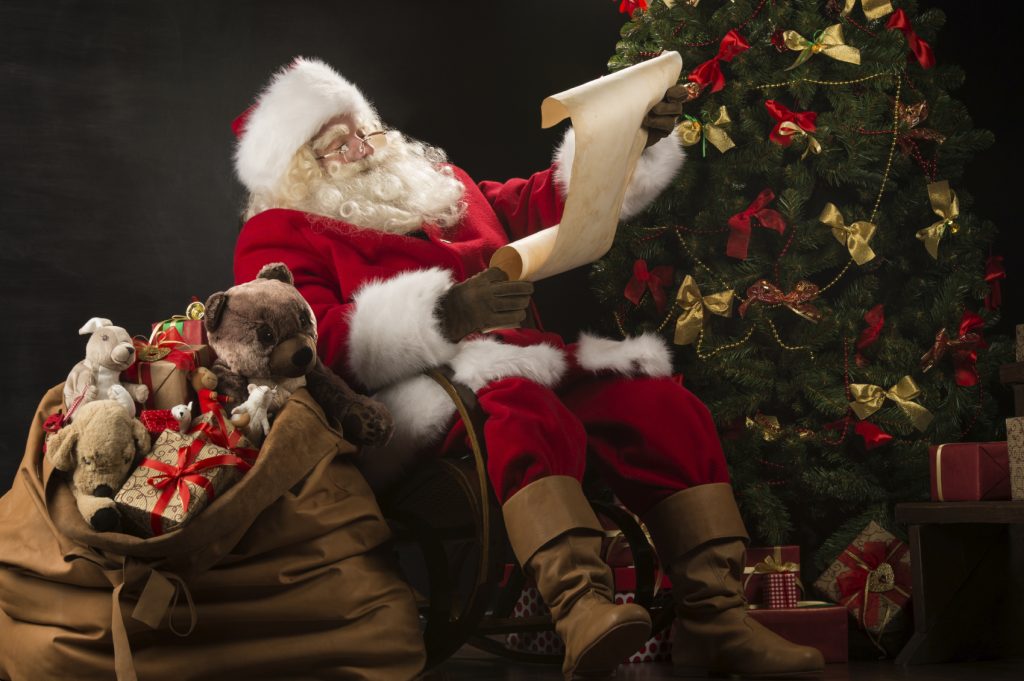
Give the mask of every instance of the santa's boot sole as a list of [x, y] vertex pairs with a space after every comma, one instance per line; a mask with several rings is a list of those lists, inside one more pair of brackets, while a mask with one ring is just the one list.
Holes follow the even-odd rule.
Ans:
[[651, 628], [649, 622], [639, 621], [620, 623], [594, 641], [581, 652], [574, 669], [565, 674], [566, 681], [580, 680], [605, 679], [613, 675], [619, 664], [625, 662], [629, 656], [638, 651], [651, 635]]
[[823, 673], [820, 669], [801, 671], [750, 673], [710, 670], [704, 665], [673, 664], [673, 676], [679, 678], [720, 678], [742, 680], [763, 680], [802, 679], [818, 676]]

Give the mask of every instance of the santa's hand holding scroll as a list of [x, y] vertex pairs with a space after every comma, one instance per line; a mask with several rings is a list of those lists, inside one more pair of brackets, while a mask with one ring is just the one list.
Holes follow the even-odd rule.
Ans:
[[[695, 396], [672, 379], [670, 351], [660, 338], [649, 334], [617, 342], [584, 334], [573, 344], [535, 328], [514, 328], [526, 318], [533, 286], [488, 266], [494, 252], [505, 245], [561, 222], [573, 182], [575, 143], [572, 128], [555, 152], [552, 166], [525, 179], [477, 182], [447, 160], [443, 151], [388, 129], [358, 88], [321, 61], [299, 58], [275, 74], [254, 104], [236, 122], [236, 172], [250, 195], [235, 255], [235, 281], [249, 281], [268, 262], [285, 262], [318, 318], [320, 356], [333, 370], [376, 394], [392, 411], [397, 431], [388, 446], [363, 452], [363, 471], [378, 490], [392, 483], [424, 457], [445, 455], [465, 446], [453, 403], [424, 370], [447, 365], [474, 392], [487, 417], [488, 472], [516, 557], [535, 582], [566, 645], [565, 676], [609, 674], [651, 635], [648, 613], [636, 604], [613, 605], [612, 573], [600, 556], [602, 529], [579, 484], [589, 459], [621, 502], [645, 522], [672, 582], [677, 618], [672, 660], [678, 668], [751, 675], [782, 674], [823, 669], [819, 651], [791, 644], [745, 616], [742, 580], [747, 534], [734, 500], [723, 453], [709, 411]], [[621, 196], [621, 220], [641, 212], [670, 183], [684, 160], [673, 129], [684, 89], [673, 87], [635, 124], [649, 135]]]

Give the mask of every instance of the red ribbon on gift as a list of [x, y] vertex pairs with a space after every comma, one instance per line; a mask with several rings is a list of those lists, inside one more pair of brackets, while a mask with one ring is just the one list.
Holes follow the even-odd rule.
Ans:
[[903, 9], [898, 9], [891, 16], [886, 26], [887, 29], [901, 31], [904, 35], [909, 47], [919, 63], [925, 69], [932, 68], [936, 62], [931, 46], [916, 34], [906, 13]]
[[819, 295], [819, 289], [817, 285], [805, 280], [798, 281], [791, 292], [785, 294], [779, 287], [764, 279], [760, 279], [748, 289], [746, 299], [739, 305], [739, 314], [743, 318], [750, 304], [760, 302], [772, 305], [784, 305], [798, 315], [812, 322], [816, 322], [822, 318], [821, 312], [810, 303]]
[[774, 192], [766, 187], [747, 208], [731, 217], [728, 222], [731, 232], [727, 243], [726, 256], [742, 259], [747, 258], [752, 228], [754, 218], [761, 227], [783, 233], [786, 227], [785, 221], [779, 212], [766, 206], [776, 198]]
[[861, 549], [852, 544], [837, 559], [850, 569], [837, 577], [837, 586], [841, 595], [840, 603], [849, 609], [866, 630], [881, 633], [887, 623], [910, 599], [910, 573], [902, 559], [909, 550], [903, 542], [895, 540], [890, 544], [883, 542], [867, 541]]
[[951, 339], [944, 327], [937, 333], [933, 346], [921, 359], [922, 371], [928, 371], [948, 353], [952, 351], [955, 383], [966, 388], [975, 385], [980, 381], [977, 369], [977, 351], [989, 347], [979, 332], [984, 327], [984, 322], [980, 316], [965, 308], [962, 318], [957, 339]]
[[190, 434], [195, 434], [204, 437], [213, 444], [230, 450], [232, 454], [238, 456], [250, 464], [254, 464], [259, 453], [258, 449], [238, 446], [244, 436], [238, 429], [228, 423], [223, 409], [219, 407], [216, 411], [208, 412], [216, 420], [212, 424], [206, 421], [200, 421], [191, 429]]
[[792, 143], [794, 135], [785, 135], [781, 133], [780, 128], [783, 123], [789, 122], [794, 124], [807, 133], [816, 132], [816, 121], [817, 113], [812, 111], [795, 112], [774, 100], [765, 100], [765, 106], [769, 114], [776, 122], [769, 136], [772, 141], [784, 147], [788, 147]]
[[688, 80], [692, 81], [701, 86], [702, 90], [710, 87], [710, 92], [719, 92], [725, 85], [725, 78], [721, 70], [720, 61], [731, 62], [736, 56], [750, 48], [746, 40], [734, 28], [726, 34], [721, 41], [718, 54], [711, 59], [699, 65], [687, 76]]
[[639, 305], [645, 290], [649, 290], [659, 313], [663, 311], [667, 302], [665, 288], [673, 282], [673, 268], [667, 265], [657, 266], [649, 270], [646, 261], [638, 258], [634, 263], [633, 274], [625, 288], [624, 297], [635, 305]]
[[191, 345], [186, 342], [176, 328], [172, 327], [164, 330], [155, 330], [148, 340], [141, 338], [133, 338], [137, 359], [136, 363], [124, 373], [136, 370], [136, 377], [128, 377], [132, 380], [138, 377], [138, 370], [134, 368], [143, 363], [154, 361], [145, 357], [150, 356], [173, 363], [179, 369], [186, 372], [194, 370], [198, 363], [196, 356]]
[[1003, 262], [1003, 256], [991, 256], [987, 259], [984, 279], [989, 285], [990, 289], [984, 301], [984, 307], [989, 310], [997, 310], [1001, 305], [1001, 280], [1006, 278], [1006, 274]]
[[858, 367], [863, 367], [868, 364], [868, 360], [861, 353], [877, 341], [884, 326], [884, 304], [878, 304], [872, 308], [864, 315], [863, 319], [868, 325], [860, 334], [856, 343], [855, 361]]
[[148, 478], [147, 483], [156, 488], [163, 490], [150, 514], [151, 526], [154, 536], [160, 536], [163, 532], [161, 520], [163, 512], [177, 494], [181, 499], [183, 510], [187, 512], [192, 498], [188, 483], [192, 483], [206, 491], [209, 500], [213, 500], [216, 492], [208, 478], [201, 474], [201, 471], [221, 466], [235, 466], [246, 472], [251, 468], [251, 464], [238, 456], [230, 455], [221, 455], [198, 461], [194, 461], [208, 442], [199, 436], [189, 445], [179, 448], [176, 466], [146, 457], [139, 466], [158, 471], [158, 474]]

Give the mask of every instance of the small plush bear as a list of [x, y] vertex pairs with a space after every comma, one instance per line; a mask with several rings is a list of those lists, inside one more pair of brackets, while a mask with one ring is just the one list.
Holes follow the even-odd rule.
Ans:
[[189, 374], [190, 383], [199, 400], [199, 410], [201, 414], [213, 412], [225, 407], [231, 400], [229, 396], [222, 393], [218, 393], [216, 389], [219, 382], [216, 374], [209, 368], [200, 366]]
[[47, 442], [47, 455], [57, 469], [71, 474], [70, 485], [81, 515], [96, 531], [113, 531], [120, 527], [120, 519], [113, 497], [131, 472], [137, 455], [150, 452], [151, 438], [141, 422], [129, 415], [117, 400], [95, 400], [81, 405], [76, 411], [72, 422], [52, 435]]
[[91, 334], [86, 347], [85, 359], [77, 363], [70, 372], [64, 386], [65, 409], [70, 411], [76, 399], [82, 405], [94, 400], [114, 399], [118, 401], [131, 416], [135, 415], [135, 402], [144, 402], [150, 393], [144, 384], [120, 383], [120, 373], [129, 367], [136, 360], [136, 352], [130, 336], [124, 328], [112, 325], [111, 320], [97, 317], [89, 320], [79, 331], [80, 335]]
[[[387, 441], [392, 431], [391, 416], [382, 404], [357, 393], [320, 361], [316, 352], [317, 328], [312, 309], [295, 287], [292, 274], [284, 263], [270, 263], [261, 269], [256, 279], [213, 294], [206, 302], [204, 322], [211, 347], [217, 356], [212, 368], [218, 379], [218, 390], [230, 398], [237, 414], [247, 411], [246, 402], [260, 401], [259, 410], [266, 406], [271, 413], [281, 408], [293, 391], [304, 385], [323, 409], [332, 425], [340, 428], [347, 439], [356, 444], [379, 445]], [[261, 414], [246, 414], [236, 422], [254, 443], [262, 442]]]

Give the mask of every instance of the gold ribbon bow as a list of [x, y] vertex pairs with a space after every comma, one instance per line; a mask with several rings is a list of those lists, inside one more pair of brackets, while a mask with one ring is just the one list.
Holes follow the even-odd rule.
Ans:
[[850, 389], [854, 399], [850, 406], [859, 419], [863, 420], [880, 409], [885, 399], [890, 399], [900, 407], [918, 430], [925, 431], [934, 417], [928, 409], [916, 403], [911, 401], [920, 395], [920, 391], [913, 379], [909, 376], [904, 376], [898, 383], [888, 390], [872, 384], [851, 384]]
[[831, 228], [833, 234], [838, 241], [846, 246], [856, 263], [862, 265], [875, 258], [875, 254], [868, 244], [876, 229], [876, 225], [867, 221], [857, 221], [848, 226], [845, 224], [843, 216], [835, 205], [828, 202], [818, 220]]
[[755, 564], [752, 568], [752, 574], [759, 574], [778, 573], [787, 572], [799, 572], [799, 567], [796, 563], [787, 561], [783, 562], [772, 555], [768, 555], [761, 561]]
[[959, 216], [958, 200], [954, 191], [950, 189], [948, 181], [944, 181], [930, 183], [927, 188], [932, 209], [940, 219], [928, 227], [920, 230], [916, 233], [916, 237], [923, 242], [927, 251], [934, 259], [938, 259], [938, 246], [947, 228], [955, 235], [959, 230], [959, 226], [956, 220]]
[[[782, 435], [782, 429], [778, 417], [764, 414], [757, 414], [752, 418], [746, 416], [745, 423], [746, 427], [751, 430], [760, 430], [764, 441], [771, 442], [778, 440]], [[796, 565], [791, 562], [786, 565]], [[772, 559], [770, 555], [766, 560]], [[794, 572], [799, 568], [794, 567]]]
[[848, 63], [860, 64], [860, 50], [844, 43], [841, 24], [835, 24], [821, 31], [819, 35], [811, 42], [795, 31], [788, 30], [783, 33], [784, 43], [789, 50], [801, 52], [795, 62], [784, 70], [795, 69], [819, 52], [831, 58]]
[[731, 317], [734, 293], [731, 289], [706, 296], [702, 295], [696, 282], [691, 275], [687, 275], [678, 290], [675, 303], [682, 311], [676, 323], [674, 341], [678, 345], [685, 345], [693, 343], [699, 336], [705, 323], [705, 311], [720, 316]]
[[805, 159], [809, 153], [820, 154], [823, 148], [816, 138], [796, 123], [792, 121], [785, 121], [780, 124], [778, 130], [779, 134], [786, 136], [800, 135], [807, 138], [807, 146], [800, 159]]
[[[731, 120], [724, 105], [719, 108], [717, 115], [713, 121], [705, 119], [703, 124], [694, 117], [689, 116], [677, 126], [676, 131], [683, 146], [692, 146], [701, 142], [709, 142], [723, 153], [736, 146], [722, 126], [730, 124]], [[706, 147], [702, 147], [702, 155], [706, 155]]]
[[[889, 0], [861, 0], [861, 4], [865, 17], [869, 20], [875, 20], [885, 16], [893, 12], [894, 8]], [[844, 8], [840, 12], [841, 16], [846, 16], [852, 11], [856, 4], [857, 0], [845, 0]]]

